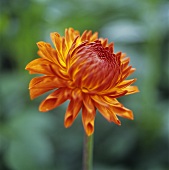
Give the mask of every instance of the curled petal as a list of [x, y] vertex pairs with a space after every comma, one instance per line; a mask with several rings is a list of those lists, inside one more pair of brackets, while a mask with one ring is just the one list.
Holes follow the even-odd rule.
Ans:
[[96, 102], [95, 105], [98, 110], [103, 116], [104, 117], [110, 122], [113, 122], [118, 125], [121, 125], [121, 123], [119, 119], [117, 117], [114, 111], [111, 106], [106, 107], [98, 104]]
[[139, 90], [137, 86], [129, 86], [125, 88], [126, 91], [127, 89], [127, 91], [126, 95], [135, 93], [139, 92]]
[[39, 59], [36, 59], [27, 64], [27, 65], [25, 69], [28, 70], [29, 70], [30, 74], [40, 74], [53, 75], [53, 71], [52, 73], [49, 66], [51, 63], [49, 61], [42, 58], [37, 58]]
[[132, 111], [124, 107], [114, 106], [112, 108], [115, 113], [120, 116], [124, 118], [127, 118], [133, 120], [134, 119]]
[[115, 105], [120, 103], [113, 97], [104, 95], [91, 95], [92, 100], [96, 103], [103, 106], [108, 107], [111, 105], [113, 105], [111, 106]]
[[103, 102], [107, 104], [107, 108], [109, 106], [113, 106], [118, 104], [119, 106], [119, 101], [118, 103], [117, 99], [114, 99], [116, 98], [109, 96], [105, 95], [103, 96], [99, 96], [102, 101], [105, 101]]
[[102, 95], [106, 95], [114, 98], [118, 98], [118, 97], [126, 95], [127, 91], [128, 90], [120, 90], [122, 89], [118, 90], [120, 89], [116, 90], [113, 89], [113, 91], [105, 91], [98, 93], [95, 94]]
[[59, 89], [50, 94], [44, 101], [43, 100], [39, 107], [39, 110], [43, 112], [45, 112], [53, 109], [57, 107], [70, 98], [69, 95], [70, 97], [71, 90], [67, 88], [59, 88]]
[[92, 100], [99, 105], [108, 106], [104, 100], [98, 95], [91, 95]]
[[131, 68], [129, 71], [128, 77], [129, 76], [137, 70], [135, 68]]
[[122, 80], [126, 79], [129, 75], [130, 76], [133, 72], [135, 72], [136, 69], [134, 68], [128, 68], [128, 70], [125, 70], [124, 74], [123, 72]]
[[102, 43], [103, 47], [106, 47], [108, 44], [108, 39], [104, 39]]
[[130, 67], [126, 67], [122, 72], [122, 76], [120, 81], [122, 81], [128, 77], [131, 69], [132, 69], [132, 66], [128, 66]]
[[25, 69], [30, 71], [31, 74], [41, 74], [50, 75], [54, 75], [58, 74], [58, 71], [56, 71], [62, 69], [58, 66], [60, 65], [57, 65], [45, 59], [41, 58], [37, 59], [36, 59], [27, 64], [26, 68]]
[[79, 32], [80, 31], [76, 31], [72, 28], [68, 28], [70, 29], [66, 29], [65, 32], [65, 40], [67, 48], [70, 49], [70, 47], [71, 47], [73, 42], [76, 37], [80, 35]]
[[102, 95], [105, 94], [109, 95], [109, 93], [112, 93], [112, 89], [114, 93], [114, 87], [116, 84], [119, 77], [119, 70], [116, 70], [116, 72], [113, 77], [113, 79], [111, 74], [107, 74], [109, 75], [105, 78], [110, 81], [107, 81], [98, 86], [94, 89], [95, 93]]
[[80, 89], [76, 88], [77, 89], [72, 90], [71, 95], [71, 100], [68, 107], [65, 115], [65, 119], [64, 123], [65, 127], [70, 127], [73, 122], [77, 116], [82, 106], [82, 93]]
[[92, 32], [93, 31], [86, 31], [88, 30], [84, 31], [81, 37], [81, 40], [82, 42], [88, 40], [90, 42], [94, 41], [98, 39], [98, 34], [96, 31], [93, 35]]
[[124, 62], [129, 59], [126, 57], [126, 53], [122, 53], [121, 57], [121, 61]]
[[107, 120], [111, 121], [112, 118], [112, 121], [118, 123], [116, 124], [121, 124], [118, 121], [117, 117], [115, 116], [116, 114], [122, 117], [130, 119], [133, 119], [133, 116], [132, 111], [126, 108], [120, 103], [117, 101], [118, 100], [107, 96], [99, 96], [99, 98], [102, 102], [107, 104], [107, 106], [101, 105], [96, 102], [95, 105], [102, 114]]
[[61, 57], [62, 56], [60, 52], [62, 51], [62, 37], [60, 36], [61, 35], [56, 32], [54, 32], [50, 34], [51, 39], [54, 45], [56, 50], [57, 50], [58, 54], [59, 52]]
[[58, 78], [54, 76], [40, 76], [42, 77], [37, 77], [32, 79], [29, 84], [30, 94], [31, 99], [33, 99], [46, 92], [57, 88], [64, 87], [65, 87], [65, 81], [62, 79]]
[[121, 61], [124, 69], [128, 66], [130, 59], [129, 57], [124, 57], [127, 55], [123, 53], [122, 53], [121, 57]]
[[74, 100], [79, 99], [77, 100], [82, 100], [83, 98], [81, 89], [77, 88], [75, 88], [72, 92], [72, 94], [71, 95]]
[[121, 82], [121, 83], [116, 86], [117, 89], [124, 88], [130, 85], [136, 81], [136, 79], [133, 79], [129, 80], [125, 80]]
[[98, 32], [95, 32], [90, 38], [90, 42], [92, 42], [98, 39]]
[[90, 136], [94, 131], [94, 123], [96, 111], [95, 108], [91, 111], [93, 112], [88, 112], [88, 111], [84, 105], [82, 108], [82, 120], [85, 131], [88, 136]]
[[71, 126], [73, 122], [76, 118], [82, 106], [82, 100], [75, 99], [77, 100], [71, 99], [70, 103], [69, 104], [65, 115], [64, 126], [67, 128]]
[[87, 94], [83, 94], [83, 103], [86, 109], [90, 114], [91, 112], [92, 114], [93, 110], [95, 110], [94, 104], [93, 103], [89, 95]]
[[75, 63], [77, 60], [77, 56], [75, 59], [74, 55], [75, 57], [74, 53], [78, 52], [76, 51], [79, 50], [79, 47], [80, 49], [82, 45], [83, 47], [85, 43], [82, 43], [76, 48], [75, 49], [76, 45], [77, 40], [78, 42], [79, 37], [77, 36], [74, 40], [72, 44], [71, 48], [70, 48], [66, 58], [66, 62], [67, 70], [69, 70], [69, 69], [73, 63]]
[[112, 41], [108, 46], [109, 50], [113, 55], [114, 52], [114, 43]]
[[86, 40], [87, 40], [87, 32], [89, 31], [85, 30], [81, 36], [81, 40], [82, 42]]
[[32, 100], [41, 95], [51, 90], [54, 90], [52, 88], [46, 87], [48, 88], [37, 89], [39, 88], [34, 88], [30, 89], [30, 97]]
[[108, 93], [108, 96], [115, 98], [116, 98], [126, 95], [127, 91], [128, 90], [119, 90], [112, 92]]
[[58, 61], [58, 56], [56, 50], [52, 48], [50, 44], [48, 43], [46, 43], [41, 41], [37, 43], [37, 45], [39, 49], [38, 53], [39, 55], [40, 56], [45, 59], [51, 62], [57, 63]]

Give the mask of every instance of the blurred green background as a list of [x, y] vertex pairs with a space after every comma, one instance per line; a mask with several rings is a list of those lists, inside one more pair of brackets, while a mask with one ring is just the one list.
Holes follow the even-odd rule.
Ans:
[[47, 113], [39, 113], [38, 107], [44, 96], [38, 98], [33, 101], [29, 99], [28, 83], [34, 75], [30, 75], [24, 69], [27, 63], [38, 57], [36, 53], [37, 49], [36, 42], [41, 41], [51, 42], [48, 34], [55, 31], [64, 36], [64, 28], [72, 27], [82, 32], [87, 29], [99, 32], [100, 37], [109, 38], [109, 42], [115, 42], [115, 51], [121, 51], [127, 53], [131, 58], [131, 64], [138, 70], [130, 77], [137, 77], [138, 81], [135, 84], [140, 88], [140, 93], [123, 97], [119, 99], [125, 106], [133, 110], [136, 119], [132, 121], [120, 118], [122, 124], [120, 127], [114, 124], [110, 124], [98, 113], [95, 121], [94, 148], [94, 170], [167, 170], [169, 167], [169, 37], [169, 1], [165, 0], [56, 0], [0, 0], [0, 91], [0, 170], [80, 170], [82, 165], [83, 128], [80, 114], [71, 128], [65, 129], [63, 125], [64, 114], [66, 109], [67, 103], [54, 110]]

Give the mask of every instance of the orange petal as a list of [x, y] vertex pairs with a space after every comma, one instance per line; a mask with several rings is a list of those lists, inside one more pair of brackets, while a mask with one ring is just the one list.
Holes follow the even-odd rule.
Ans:
[[132, 69], [132, 66], [130, 66], [126, 67], [126, 68], [122, 70], [122, 80], [120, 81], [122, 81], [127, 78], [129, 74], [131, 69]]
[[90, 38], [92, 35], [92, 31], [90, 29], [88, 32], [87, 30], [86, 39], [86, 40], [90, 40]]
[[86, 34], [87, 36], [87, 30], [85, 30], [81, 36], [81, 40], [82, 42], [86, 40], [87, 40]]
[[66, 67], [66, 63], [65, 60], [66, 62], [66, 57], [68, 53], [69, 49], [67, 47], [65, 42], [65, 38], [64, 37], [60, 37], [60, 35], [56, 32], [52, 33], [50, 35], [53, 43], [57, 52], [58, 56], [58, 60], [59, 62], [62, 66]]
[[63, 80], [57, 77], [53, 76], [42, 76], [40, 77], [36, 77], [31, 80], [29, 84], [29, 89], [36, 88], [47, 88], [47, 87], [51, 88], [55, 88], [64, 87], [66, 82]]
[[124, 118], [127, 118], [133, 120], [134, 118], [133, 119], [133, 115], [132, 111], [124, 107], [114, 106], [112, 107], [114, 112], [118, 115]]
[[112, 90], [114, 94], [114, 87], [116, 84], [120, 74], [119, 70], [117, 71], [116, 69], [116, 72], [113, 77], [113, 79], [111, 74], [107, 74], [109, 75], [105, 78], [110, 80], [109, 81], [108, 84], [106, 80], [104, 84], [103, 82], [102, 85], [100, 85], [94, 90], [98, 91], [97, 94], [104, 95], [104, 94], [109, 95], [109, 93], [112, 93]]
[[81, 98], [83, 98], [81, 89], [77, 88], [75, 88], [72, 92], [71, 96], [74, 100], [78, 100], [76, 99], [81, 100], [83, 99]]
[[28, 70], [29, 70], [30, 74], [41, 74], [53, 76], [59, 77], [63, 79], [67, 79], [68, 77], [67, 73], [65, 69], [60, 67], [60, 66], [47, 60], [42, 58], [37, 58], [39, 59], [36, 59], [32, 61], [27, 65], [25, 69]]
[[127, 87], [123, 90], [127, 90], [127, 91], [126, 95], [135, 93], [139, 92], [139, 90], [137, 86], [129, 86]]
[[120, 120], [119, 120], [111, 107], [111, 106], [106, 107], [98, 104], [96, 102], [95, 105], [96, 107], [103, 116], [104, 117], [110, 122], [113, 122], [119, 125], [121, 125], [121, 124]]
[[101, 42], [103, 47], [105, 48], [108, 44], [108, 39], [100, 39], [103, 41]]
[[125, 61], [129, 59], [130, 58], [126, 57], [126, 53], [122, 53], [121, 58], [121, 60], [124, 64]]
[[104, 106], [111, 105], [113, 106], [116, 102], [117, 103], [115, 98], [129, 94], [135, 93], [140, 91], [138, 90], [137, 86], [129, 86], [123, 89], [117, 89], [115, 92], [115, 90], [111, 92], [112, 91], [106, 93], [103, 95], [91, 95], [91, 97], [95, 102]]
[[78, 31], [76, 31], [72, 28], [68, 28], [70, 29], [66, 29], [65, 32], [65, 41], [68, 49], [70, 49], [70, 47], [71, 47], [73, 42], [76, 37], [80, 35]]
[[44, 112], [51, 110], [57, 107], [67, 100], [69, 99], [69, 97], [71, 90], [70, 90], [66, 88], [61, 88], [55, 91], [51, 94], [43, 101], [42, 102], [39, 107], [39, 111]]
[[127, 55], [124, 53], [123, 52], [121, 56], [121, 60], [123, 67], [123, 68], [127, 68], [126, 67], [129, 63], [130, 62], [130, 58], [128, 57], [124, 57]]
[[117, 101], [118, 100], [113, 97], [104, 95], [105, 96], [101, 96], [99, 97], [103, 99], [102, 100], [108, 105], [106, 106], [110, 105], [113, 106], [119, 104], [119, 102]]
[[62, 37], [60, 36], [61, 35], [56, 32], [54, 32], [50, 34], [51, 39], [57, 51], [60, 52], [62, 51]]
[[98, 95], [91, 95], [92, 100], [99, 105], [106, 106], [108, 106], [106, 102]]
[[92, 42], [98, 39], [98, 32], [94, 32], [90, 37], [89, 41]]
[[118, 52], [115, 54], [115, 58], [116, 57], [118, 61], [120, 61], [122, 54], [122, 52]]
[[81, 42], [83, 42], [87, 40], [90, 42], [92, 42], [96, 40], [97, 38], [98, 40], [98, 34], [96, 31], [93, 35], [91, 30], [89, 31], [85, 30], [81, 36]]
[[86, 109], [90, 114], [91, 112], [92, 114], [93, 110], [95, 110], [94, 104], [93, 103], [89, 95], [85, 94], [83, 94], [83, 103]]
[[30, 97], [32, 100], [41, 95], [51, 90], [54, 90], [51, 88], [41, 88], [43, 89], [36, 88], [32, 88], [34, 89], [30, 89]]
[[118, 88], [121, 89], [119, 88], [124, 88], [130, 85], [136, 81], [136, 79], [132, 79], [128, 80], [125, 80], [120, 83], [115, 87]]
[[[77, 55], [73, 55], [79, 50], [80, 47], [81, 49], [81, 46], [84, 46], [84, 43], [83, 43], [76, 48], [75, 49], [76, 45], [77, 41], [78, 41], [79, 37], [76, 37], [73, 42], [71, 48], [70, 48], [68, 53], [66, 57], [66, 66], [68, 71], [69, 69], [73, 63], [77, 61], [78, 58], [74, 56], [76, 56]], [[75, 61], [72, 61], [73, 60]]]
[[116, 124], [120, 124], [120, 123], [117, 117], [116, 118], [116, 114], [122, 117], [130, 119], [133, 119], [133, 116], [132, 111], [126, 108], [120, 103], [117, 100], [117, 99], [112, 98], [108, 96], [98, 96], [98, 97], [102, 102], [107, 104], [107, 106], [101, 105], [97, 103], [95, 103], [95, 105], [98, 109], [101, 114], [109, 121], [112, 121], [116, 123]]
[[58, 69], [57, 65], [54, 64], [47, 60], [42, 58], [37, 58], [39, 59], [36, 59], [27, 64], [26, 68], [25, 69], [30, 71], [30, 74], [41, 74], [50, 75], [54, 75], [57, 73], [53, 70], [57, 70]]
[[135, 72], [136, 69], [135, 68], [127, 67], [129, 68], [122, 73], [123, 74], [122, 77], [121, 81], [123, 81], [124, 80], [134, 72]]
[[88, 136], [92, 135], [92, 134], [94, 131], [94, 123], [96, 111], [95, 108], [91, 113], [89, 112], [88, 111], [85, 106], [82, 108], [82, 120], [85, 131]]
[[52, 62], [56, 62], [57, 60], [57, 54], [56, 50], [52, 48], [52, 46], [48, 43], [46, 43], [42, 41], [41, 41], [37, 43], [37, 45], [39, 49], [39, 50], [42, 52], [37, 54], [40, 54], [41, 57]]
[[36, 77], [31, 80], [29, 84], [30, 94], [31, 99], [33, 99], [46, 92], [60, 87], [64, 87], [66, 83], [65, 82], [65, 81], [56, 77], [52, 76], [42, 76], [40, 77]]
[[111, 53], [114, 53], [114, 43], [112, 41], [111, 44], [110, 42], [108, 46]]
[[74, 100], [72, 98], [69, 104], [65, 115], [64, 126], [67, 128], [71, 126], [73, 122], [76, 118], [82, 106], [82, 100], [77, 100], [79, 99]]

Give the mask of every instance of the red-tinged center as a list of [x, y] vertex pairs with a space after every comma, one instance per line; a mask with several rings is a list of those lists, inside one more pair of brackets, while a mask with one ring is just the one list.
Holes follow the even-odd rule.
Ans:
[[111, 53], [108, 47], [106, 47], [104, 48], [101, 43], [100, 41], [95, 41], [94, 43], [90, 43], [89, 48], [93, 53], [96, 53], [98, 58], [104, 61], [114, 67], [118, 66], [118, 63], [116, 58], [114, 54]]
[[120, 75], [120, 61], [118, 57], [110, 51], [108, 47], [104, 47], [101, 43], [102, 42], [98, 40], [96, 41], [88, 44], [84, 44], [80, 46], [73, 52], [71, 57], [70, 60], [70, 67], [68, 71], [70, 78], [74, 83], [76, 87], [78, 87], [88, 89], [88, 91], [95, 90], [107, 89], [108, 88], [114, 83], [111, 82], [116, 80], [118, 76], [117, 77], [118, 72]]

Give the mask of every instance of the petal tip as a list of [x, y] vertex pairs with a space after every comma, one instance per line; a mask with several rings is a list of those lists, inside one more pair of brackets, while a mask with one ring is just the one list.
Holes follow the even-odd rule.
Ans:
[[117, 124], [117, 125], [121, 126], [121, 122], [118, 118], [116, 122]]
[[39, 111], [42, 112], [46, 112], [55, 108], [55, 104], [54, 106], [55, 100], [50, 99], [46, 99], [43, 101], [42, 102], [39, 107]]
[[89, 136], [93, 134], [94, 130], [94, 126], [90, 123], [88, 123], [85, 130], [86, 130], [87, 137], [88, 136]]
[[40, 106], [39, 109], [40, 112], [46, 112], [50, 110], [49, 108]]
[[72, 125], [73, 121], [73, 115], [68, 116], [70, 117], [65, 118], [64, 124], [65, 128], [68, 128]]

